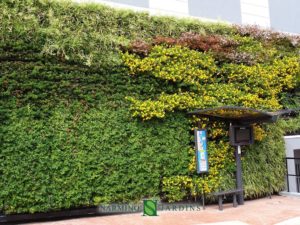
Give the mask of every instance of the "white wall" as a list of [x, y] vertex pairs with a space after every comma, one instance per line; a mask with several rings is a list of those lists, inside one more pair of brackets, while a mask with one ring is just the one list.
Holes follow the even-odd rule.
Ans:
[[257, 25], [267, 28], [271, 27], [270, 26], [269, 2], [269, 0], [241, 0], [241, 8], [242, 24], [246, 24]]
[[276, 30], [288, 32], [293, 33], [300, 33], [300, 27], [299, 23], [300, 19], [300, 1], [298, 0], [269, 0], [270, 18], [271, 24], [271, 28], [275, 29]]
[[[294, 150], [296, 150], [300, 149], [300, 135], [293, 135], [291, 136], [285, 136], [284, 138], [286, 150], [286, 157], [290, 157], [294, 158], [295, 157], [295, 153]], [[290, 176], [288, 180], [289, 184], [290, 192], [297, 192], [296, 181], [296, 177], [292, 176]], [[294, 160], [288, 160], [288, 173], [291, 174], [295, 174], [295, 164]]]
[[216, 21], [227, 21], [231, 23], [241, 24], [242, 23], [241, 16], [241, 5], [240, 0], [206, 0], [188, 0], [189, 15], [197, 17], [213, 19]]
[[163, 14], [166, 15], [185, 16], [188, 16], [188, 0], [149, 0], [149, 4], [150, 12], [157, 15]]

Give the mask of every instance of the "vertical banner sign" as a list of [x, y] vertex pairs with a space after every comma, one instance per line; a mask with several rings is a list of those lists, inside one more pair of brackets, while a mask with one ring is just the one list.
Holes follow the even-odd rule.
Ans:
[[204, 173], [208, 172], [209, 168], [208, 163], [207, 142], [207, 134], [206, 130], [202, 130], [196, 129], [195, 132], [195, 138], [196, 156], [196, 161], [197, 173]]

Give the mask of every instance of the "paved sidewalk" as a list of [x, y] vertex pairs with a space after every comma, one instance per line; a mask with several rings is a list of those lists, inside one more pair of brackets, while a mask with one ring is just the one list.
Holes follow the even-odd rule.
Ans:
[[172, 212], [164, 211], [158, 211], [159, 216], [153, 217], [141, 216], [141, 213], [128, 214], [105, 216], [101, 216], [86, 218], [82, 218], [56, 221], [40, 223], [32, 223], [29, 225], [109, 225], [186, 225], [201, 225], [205, 224], [216, 225], [273, 225], [279, 223], [282, 225], [300, 225], [300, 198], [295, 197], [273, 196], [272, 199], [266, 198], [259, 199], [257, 200], [245, 201], [245, 205], [234, 208], [233, 209], [232, 204], [224, 204], [224, 211], [219, 211], [217, 205], [210, 205], [205, 210], [197, 211], [170, 211]]

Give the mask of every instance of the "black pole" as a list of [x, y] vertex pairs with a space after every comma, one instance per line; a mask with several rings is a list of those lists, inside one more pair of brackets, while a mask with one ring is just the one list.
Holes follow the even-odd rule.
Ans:
[[[201, 189], [202, 189], [201, 193], [202, 205], [204, 211], [205, 209], [205, 196], [204, 189], [204, 185], [202, 185]], [[198, 129], [201, 129], [201, 124], [199, 120], [198, 122], [197, 126], [198, 124]], [[201, 178], [202, 176], [202, 180], [204, 180], [204, 175], [202, 172]], [[195, 139], [195, 143], [196, 145], [196, 141]]]
[[[202, 202], [203, 210], [205, 210], [205, 196], [204, 189], [204, 185], [202, 185]], [[202, 178], [204, 181], [204, 174], [202, 174]]]
[[289, 193], [290, 191], [289, 184], [289, 180], [288, 165], [288, 159], [286, 156], [285, 160], [286, 166], [286, 173], [287, 185], [287, 189]]
[[239, 195], [237, 200], [239, 205], [243, 205], [244, 203], [243, 185], [242, 175], [242, 171], [241, 154], [241, 146], [237, 146], [235, 150], [236, 166], [236, 183], [237, 189], [240, 189], [241, 191]]

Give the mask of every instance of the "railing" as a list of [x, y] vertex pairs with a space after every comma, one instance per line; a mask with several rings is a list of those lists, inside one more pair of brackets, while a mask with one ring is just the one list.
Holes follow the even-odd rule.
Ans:
[[[296, 187], [296, 188], [293, 186], [294, 191], [296, 189], [299, 194], [300, 192], [300, 158], [288, 157], [285, 158], [286, 162], [286, 169], [287, 189], [289, 193], [290, 191], [290, 177], [295, 177], [295, 178], [294, 182], [293, 182]], [[294, 170], [295, 172], [294, 174], [290, 174], [290, 170]], [[293, 164], [289, 164], [292, 163], [294, 163]], [[294, 164], [294, 166], [292, 165]]]

